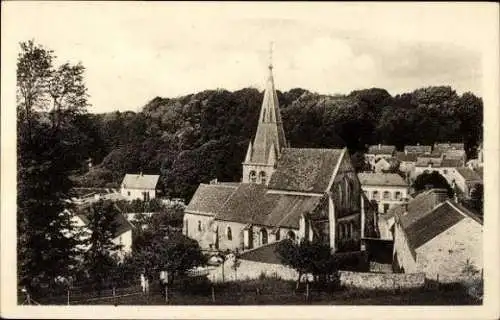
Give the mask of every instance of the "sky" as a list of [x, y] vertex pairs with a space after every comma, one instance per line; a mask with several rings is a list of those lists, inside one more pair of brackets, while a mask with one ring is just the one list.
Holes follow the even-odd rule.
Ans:
[[449, 85], [459, 92], [471, 91], [481, 97], [483, 72], [482, 57], [489, 40], [487, 32], [492, 26], [491, 6], [466, 3], [425, 4], [421, 3], [339, 3], [269, 2], [255, 3], [88, 2], [3, 2], [2, 24], [9, 27], [8, 40], [18, 52], [18, 42], [31, 39], [54, 51], [58, 62], [82, 63], [86, 68], [85, 76], [91, 105], [89, 112], [138, 111], [155, 96], [175, 97], [208, 89], [224, 88], [230, 90], [252, 87], [263, 89], [266, 78], [270, 44], [273, 43], [273, 62], [276, 87], [283, 91], [298, 87], [324, 94], [347, 94], [352, 90], [376, 87], [387, 89], [392, 95], [431, 85]]

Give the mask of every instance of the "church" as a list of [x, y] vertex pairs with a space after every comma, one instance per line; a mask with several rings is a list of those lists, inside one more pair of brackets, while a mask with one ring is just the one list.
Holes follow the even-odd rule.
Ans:
[[288, 238], [297, 241], [304, 239], [321, 241], [329, 245], [333, 252], [358, 251], [364, 248], [362, 239], [377, 237], [377, 213], [363, 192], [349, 155], [347, 148], [335, 149], [291, 148], [286, 139], [281, 118], [278, 99], [273, 78], [273, 67], [270, 63], [268, 77], [258, 121], [255, 137], [250, 141], [242, 167], [243, 176], [240, 182], [219, 182], [215, 180], [209, 184], [200, 184], [185, 210], [183, 226], [183, 234], [198, 241], [203, 250], [232, 250], [245, 251]]

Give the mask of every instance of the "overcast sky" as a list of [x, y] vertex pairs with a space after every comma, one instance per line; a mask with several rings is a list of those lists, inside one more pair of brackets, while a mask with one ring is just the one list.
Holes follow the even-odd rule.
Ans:
[[208, 89], [223, 88], [235, 90], [250, 86], [262, 89], [265, 82], [269, 52], [269, 42], [274, 41], [273, 56], [276, 86], [282, 91], [298, 87], [325, 94], [348, 93], [355, 89], [375, 87], [385, 88], [392, 94], [413, 90], [420, 87], [434, 85], [450, 85], [460, 93], [469, 90], [481, 96], [482, 86], [482, 51], [488, 44], [485, 34], [491, 27], [491, 6], [481, 6], [464, 3], [430, 4], [415, 3], [403, 4], [381, 3], [376, 4], [302, 3], [289, 2], [267, 3], [236, 3], [98, 2], [46, 3], [4, 2], [2, 13], [3, 21], [10, 29], [8, 41], [24, 41], [31, 39], [55, 51], [59, 63], [81, 61], [86, 68], [86, 83], [90, 94], [91, 112], [105, 112], [115, 110], [138, 110], [155, 96], [173, 97]]

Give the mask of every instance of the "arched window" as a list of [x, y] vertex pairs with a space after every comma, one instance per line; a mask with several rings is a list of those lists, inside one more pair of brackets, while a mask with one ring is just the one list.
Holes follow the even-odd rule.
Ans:
[[390, 198], [390, 192], [388, 191], [384, 191], [383, 194], [383, 199], [385, 200], [389, 200]]
[[228, 240], [232, 240], [232, 232], [230, 227], [228, 225], [226, 232], [227, 238]]
[[276, 241], [279, 241], [280, 239], [280, 230], [279, 227], [276, 231], [275, 236]]
[[296, 237], [294, 232], [291, 230], [287, 232], [287, 238], [290, 240], [294, 241]]
[[255, 171], [252, 170], [251, 172], [250, 170], [249, 177], [250, 182], [255, 183], [256, 181], [257, 176]]
[[348, 207], [350, 202], [350, 198], [351, 188], [350, 181], [346, 178], [344, 178], [345, 190], [345, 196], [344, 203], [346, 207]]
[[342, 224], [340, 224], [337, 226], [338, 234], [338, 238], [341, 239], [342, 239], [344, 235], [343, 231], [343, 227]]
[[262, 228], [260, 232], [261, 245], [264, 245], [268, 243], [268, 234], [266, 229], [264, 228]]
[[401, 192], [397, 191], [395, 193], [395, 199], [397, 200], [401, 199]]
[[378, 191], [373, 191], [373, 195], [372, 199], [378, 200], [379, 199], [379, 195]]
[[266, 108], [265, 110], [264, 108], [263, 113], [262, 121], [265, 122], [266, 114]]
[[350, 238], [353, 238], [353, 230], [354, 232], [353, 228], [354, 230], [353, 225], [353, 223], [349, 223], [349, 230]]
[[202, 231], [201, 221], [198, 221], [198, 231]]
[[263, 171], [262, 170], [259, 174], [260, 179], [261, 183], [262, 184], [266, 184], [266, 173]]
[[343, 197], [342, 186], [339, 182], [337, 189], [338, 189], [338, 194], [339, 204], [342, 204]]
[[348, 224], [343, 224], [345, 238], [349, 239], [350, 237], [349, 231]]

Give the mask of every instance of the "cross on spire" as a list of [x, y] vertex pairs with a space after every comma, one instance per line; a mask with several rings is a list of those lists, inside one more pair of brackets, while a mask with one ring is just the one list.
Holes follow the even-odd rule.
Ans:
[[272, 69], [273, 67], [272, 54], [273, 56], [273, 43], [271, 40], [269, 50], [269, 69]]

